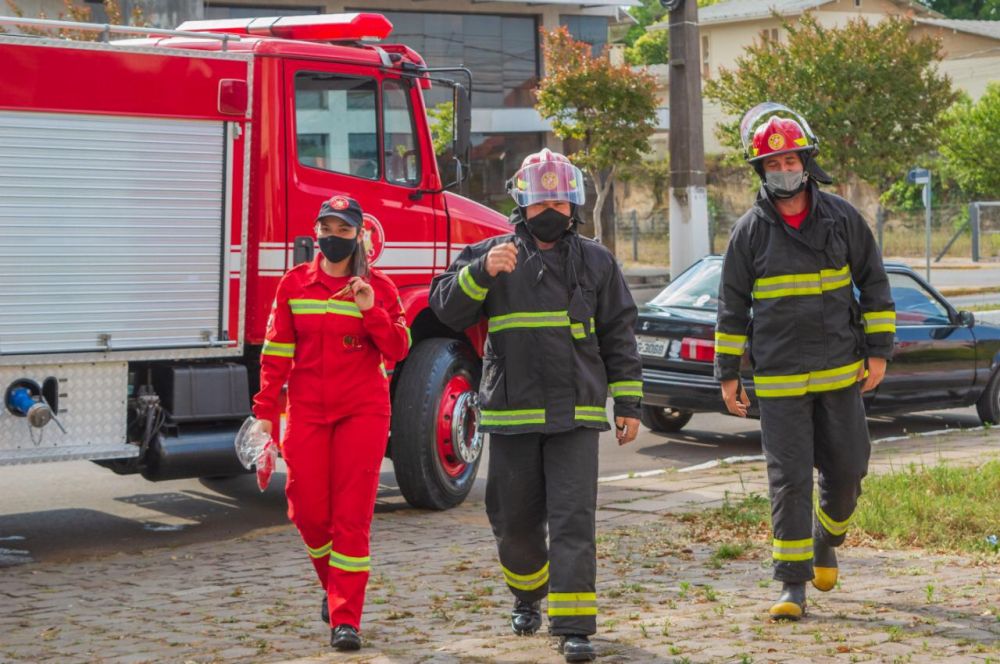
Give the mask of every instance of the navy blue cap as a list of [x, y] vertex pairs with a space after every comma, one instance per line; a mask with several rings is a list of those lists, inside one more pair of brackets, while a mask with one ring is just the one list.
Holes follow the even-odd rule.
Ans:
[[363, 214], [361, 206], [352, 198], [341, 195], [335, 195], [322, 203], [317, 217], [317, 221], [325, 217], [333, 216], [344, 221], [352, 226], [360, 228], [363, 224]]

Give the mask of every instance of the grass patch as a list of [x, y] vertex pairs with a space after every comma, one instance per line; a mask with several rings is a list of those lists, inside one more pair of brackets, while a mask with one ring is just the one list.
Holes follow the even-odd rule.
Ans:
[[987, 538], [1000, 532], [1000, 461], [993, 460], [976, 467], [954, 467], [946, 466], [920, 467], [912, 465], [903, 471], [867, 477], [863, 485], [864, 493], [853, 523], [859, 533], [869, 538], [895, 546], [928, 548], [942, 551], [991, 553], [995, 550]]

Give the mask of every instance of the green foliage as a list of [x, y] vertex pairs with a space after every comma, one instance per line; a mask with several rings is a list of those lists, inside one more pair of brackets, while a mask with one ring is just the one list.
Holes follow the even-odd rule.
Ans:
[[737, 61], [734, 70], [725, 69], [705, 84], [704, 96], [720, 104], [725, 113], [737, 120], [720, 128], [719, 137], [727, 145], [741, 150], [737, 124], [745, 111], [764, 101], [778, 101], [803, 114], [820, 140], [820, 163], [836, 178], [844, 182], [851, 174], [880, 188], [904, 175], [919, 157], [929, 153], [938, 141], [945, 121], [944, 112], [957, 98], [949, 79], [936, 71], [941, 42], [929, 37], [913, 38], [911, 23], [895, 17], [873, 24], [855, 18], [842, 27], [822, 27], [809, 12], [796, 24], [783, 22], [786, 37], [781, 40], [756, 40]]
[[436, 156], [441, 157], [451, 148], [453, 139], [454, 115], [454, 102], [448, 101], [439, 104], [427, 110], [428, 124], [431, 132], [434, 151]]
[[619, 170], [637, 163], [648, 150], [650, 137], [655, 129], [657, 100], [655, 79], [647, 73], [634, 71], [627, 65], [615, 66], [605, 56], [593, 57], [588, 44], [574, 40], [564, 27], [543, 33], [543, 51], [546, 75], [540, 83], [536, 107], [541, 116], [550, 120], [555, 134], [562, 139], [576, 139], [582, 147], [571, 157], [594, 181], [597, 192], [594, 216], [594, 225], [599, 238], [602, 230], [600, 215], [601, 207]]
[[974, 199], [1000, 199], [1000, 82], [991, 82], [978, 102], [974, 104], [965, 96], [947, 112], [947, 125], [939, 148], [949, 175], [953, 177], [966, 195]]
[[959, 19], [1000, 20], [1000, 0], [930, 0], [924, 4], [950, 18]]
[[658, 30], [643, 33], [633, 44], [625, 49], [625, 60], [631, 65], [643, 65], [664, 64], [669, 60], [669, 32], [665, 30]]
[[636, 21], [636, 25], [632, 26], [626, 35], [625, 42], [630, 47], [634, 45], [636, 41], [646, 33], [646, 28], [665, 19], [668, 12], [660, 5], [659, 0], [642, 0], [641, 4], [627, 9], [628, 14]]

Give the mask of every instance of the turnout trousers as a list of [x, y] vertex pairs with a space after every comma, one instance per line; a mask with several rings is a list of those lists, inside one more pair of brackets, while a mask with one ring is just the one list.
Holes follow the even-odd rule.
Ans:
[[331, 627], [346, 624], [359, 629], [370, 565], [369, 550], [370, 527], [378, 485], [380, 465], [386, 449], [389, 421], [388, 415], [349, 415], [331, 422], [316, 423], [297, 417], [292, 407], [281, 450], [288, 469], [286, 488], [289, 518], [299, 530], [322, 586], [327, 594]]
[[[816, 537], [834, 547], [842, 544], [861, 492], [861, 481], [867, 472], [871, 444], [859, 384], [847, 388], [797, 397], [759, 398], [763, 448], [767, 464], [772, 519], [774, 579], [784, 582], [803, 582], [813, 579], [813, 544]], [[813, 492], [813, 467], [818, 470], [818, 493]]]
[[486, 508], [497, 543], [500, 562], [506, 583], [517, 598], [531, 603], [547, 596], [550, 632], [555, 635], [590, 635], [596, 632], [596, 560], [595, 527], [598, 462], [598, 429], [580, 428], [555, 434], [491, 434], [486, 500]]

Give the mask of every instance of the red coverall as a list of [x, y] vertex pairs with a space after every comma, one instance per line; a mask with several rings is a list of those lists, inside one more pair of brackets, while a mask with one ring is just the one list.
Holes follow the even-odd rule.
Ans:
[[328, 598], [331, 628], [344, 623], [359, 629], [366, 585], [370, 569], [369, 538], [381, 462], [386, 449], [390, 414], [389, 383], [382, 358], [400, 361], [410, 349], [410, 335], [395, 284], [373, 268], [370, 280], [375, 296], [374, 306], [362, 313], [352, 299], [332, 299], [347, 284], [349, 277], [331, 277], [321, 270], [319, 255], [314, 262], [294, 267], [279, 283], [261, 355], [261, 387], [253, 402], [256, 418], [272, 421], [272, 431], [279, 431], [279, 393], [288, 381], [288, 420], [281, 448], [288, 469], [286, 489], [289, 517], [299, 530]]

